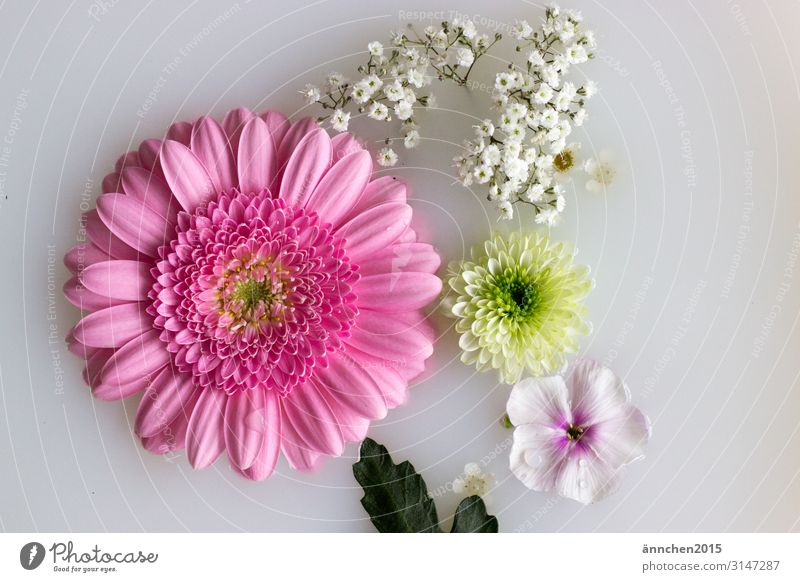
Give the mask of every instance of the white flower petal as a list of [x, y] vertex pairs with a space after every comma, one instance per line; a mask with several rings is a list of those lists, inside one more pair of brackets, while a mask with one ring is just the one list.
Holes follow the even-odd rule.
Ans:
[[566, 459], [561, 464], [556, 483], [556, 489], [561, 496], [586, 504], [592, 503], [600, 500], [612, 493], [618, 488], [624, 471], [622, 467], [615, 468], [590, 452], [583, 455], [577, 454], [572, 454]]
[[567, 448], [559, 445], [560, 436], [555, 429], [541, 425], [526, 424], [517, 427], [514, 431], [512, 447], [510, 453], [509, 462], [510, 470], [527, 488], [537, 491], [548, 491], [554, 489]]
[[512, 390], [507, 403], [507, 411], [510, 421], [516, 426], [533, 423], [555, 428], [564, 423], [572, 420], [567, 400], [567, 388], [563, 379], [559, 376], [539, 378], [526, 378], [516, 384]]
[[623, 381], [609, 368], [597, 362], [585, 358], [576, 362], [568, 380], [569, 400], [570, 406], [577, 422], [593, 425], [604, 421], [619, 415], [622, 407], [629, 403], [630, 397], [628, 390]]
[[620, 408], [618, 414], [591, 427], [592, 447], [597, 455], [614, 467], [623, 466], [644, 456], [644, 448], [650, 438], [651, 428], [649, 419], [637, 408], [629, 403]]

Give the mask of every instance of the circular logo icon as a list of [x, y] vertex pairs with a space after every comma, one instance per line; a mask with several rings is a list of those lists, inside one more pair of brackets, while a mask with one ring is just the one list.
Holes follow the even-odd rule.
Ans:
[[30, 542], [25, 544], [20, 551], [20, 562], [23, 568], [27, 570], [33, 570], [40, 566], [44, 559], [46, 552], [44, 547], [41, 543], [35, 542]]

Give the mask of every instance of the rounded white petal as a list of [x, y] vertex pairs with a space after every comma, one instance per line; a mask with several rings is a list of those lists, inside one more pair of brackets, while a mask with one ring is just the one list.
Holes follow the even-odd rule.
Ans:
[[556, 483], [556, 489], [561, 496], [586, 504], [592, 503], [600, 500], [612, 493], [618, 488], [624, 471], [622, 467], [615, 467], [588, 452], [584, 455], [571, 455], [561, 464]]
[[509, 458], [509, 467], [513, 474], [528, 488], [537, 491], [547, 491], [554, 490], [567, 449], [559, 444], [560, 434], [554, 429], [541, 425], [525, 424], [514, 429], [512, 445]]
[[594, 425], [592, 429], [592, 445], [595, 453], [612, 466], [619, 467], [637, 460], [644, 456], [644, 449], [651, 435], [651, 425], [649, 419], [637, 408], [631, 404], [627, 404], [619, 408], [618, 413], [609, 419]]
[[624, 382], [609, 368], [597, 362], [585, 358], [576, 362], [568, 380], [569, 405], [575, 416], [581, 423], [594, 425], [619, 415], [622, 407], [630, 402], [630, 394]]
[[507, 412], [511, 423], [517, 426], [532, 423], [554, 428], [565, 422], [570, 422], [572, 418], [567, 399], [568, 391], [563, 379], [559, 376], [539, 378], [526, 378], [516, 384], [512, 390], [507, 403]]

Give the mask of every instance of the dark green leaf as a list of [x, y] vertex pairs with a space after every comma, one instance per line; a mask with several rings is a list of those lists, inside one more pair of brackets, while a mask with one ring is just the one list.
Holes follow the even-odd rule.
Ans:
[[485, 505], [480, 496], [475, 495], [462, 499], [456, 511], [452, 528], [450, 533], [498, 533], [498, 522], [496, 517], [487, 514]]
[[368, 437], [363, 441], [360, 451], [360, 459], [353, 467], [354, 476], [364, 490], [364, 495], [361, 502], [378, 531], [384, 533], [430, 532], [440, 532], [439, 522], [434, 502], [429, 496], [425, 482], [408, 461], [395, 465], [386, 448]]

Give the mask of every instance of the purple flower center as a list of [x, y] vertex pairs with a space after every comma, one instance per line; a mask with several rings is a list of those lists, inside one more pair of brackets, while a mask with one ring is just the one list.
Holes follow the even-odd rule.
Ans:
[[571, 441], [579, 441], [584, 435], [586, 431], [586, 428], [582, 426], [571, 424], [566, 429], [567, 438]]

